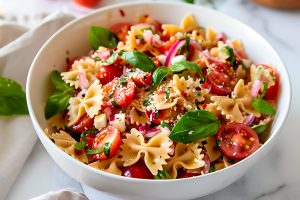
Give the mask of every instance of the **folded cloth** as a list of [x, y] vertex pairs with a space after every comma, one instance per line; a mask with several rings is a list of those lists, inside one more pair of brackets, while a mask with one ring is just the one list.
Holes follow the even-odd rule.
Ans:
[[70, 188], [68, 188], [54, 192], [49, 192], [40, 196], [30, 199], [31, 200], [88, 200], [88, 199], [84, 194], [78, 193], [74, 191]]
[[[26, 80], [29, 68], [35, 55], [48, 38], [57, 30], [64, 25], [74, 19], [74, 16], [66, 13], [54, 13], [46, 17], [42, 23], [34, 29], [27, 31], [27, 29], [15, 24], [0, 24], [0, 75], [6, 77], [13, 79], [20, 83], [25, 91]], [[33, 147], [36, 142], [37, 138], [31, 123], [29, 116], [14, 116], [10, 117], [0, 117], [0, 128], [1, 126], [0, 136], [0, 199], [4, 199], [13, 183], [21, 170]]]

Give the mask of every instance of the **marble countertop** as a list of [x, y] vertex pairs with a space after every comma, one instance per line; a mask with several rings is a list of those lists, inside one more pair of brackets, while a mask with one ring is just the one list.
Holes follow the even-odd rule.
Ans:
[[[300, 133], [297, 123], [300, 118], [300, 93], [295, 90], [300, 84], [300, 69], [299, 65], [300, 47], [300, 11], [285, 11], [268, 9], [254, 4], [247, 0], [201, 0], [196, 0], [197, 4], [202, 3], [206, 6], [212, 7], [237, 19], [250, 26], [268, 40], [275, 48], [281, 56], [287, 66], [290, 76], [293, 90], [292, 103], [288, 119], [282, 130], [283, 132], [280, 137], [278, 142], [272, 149], [268, 156], [255, 165], [247, 174], [231, 185], [222, 190], [215, 193], [198, 199], [205, 200], [239, 200], [243, 199], [248, 200], [293, 200], [300, 199], [300, 158], [299, 154], [300, 150]], [[40, 142], [37, 142], [32, 152], [20, 174], [11, 189], [6, 200], [15, 200], [28, 199], [47, 192], [51, 190], [56, 190], [68, 187], [72, 187], [79, 192], [85, 193], [91, 200], [98, 199], [121, 199], [102, 192], [96, 191], [94, 189], [79, 183], [63, 172], [54, 162], [47, 153]], [[54, 2], [59, 2], [65, 5], [62, 9], [68, 9], [71, 4], [63, 0]], [[102, 3], [107, 4], [121, 1], [107, 1]], [[264, 53], [262, 49], [260, 53]]]

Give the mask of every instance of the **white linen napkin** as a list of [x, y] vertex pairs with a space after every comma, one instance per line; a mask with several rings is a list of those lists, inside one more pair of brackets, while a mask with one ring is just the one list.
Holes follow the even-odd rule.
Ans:
[[[16, 80], [25, 89], [26, 80], [29, 68], [35, 55], [48, 38], [58, 29], [76, 17], [66, 13], [55, 13], [45, 18], [41, 24], [35, 28], [29, 31], [24, 27], [14, 24], [0, 23], [0, 75], [6, 77]], [[29, 116], [13, 116], [11, 117], [0, 117], [0, 199], [5, 199], [8, 192], [14, 181], [18, 175], [37, 140], [35, 132], [31, 123]]]

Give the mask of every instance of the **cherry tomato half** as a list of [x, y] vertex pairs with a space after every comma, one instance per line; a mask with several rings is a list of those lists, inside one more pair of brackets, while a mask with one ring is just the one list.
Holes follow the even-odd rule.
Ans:
[[116, 128], [112, 126], [108, 126], [108, 127], [102, 130], [98, 133], [94, 139], [93, 144], [93, 149], [97, 149], [102, 147], [104, 144], [109, 143], [110, 145], [109, 151], [109, 155], [106, 155], [105, 152], [104, 152], [97, 154], [94, 155], [94, 158], [98, 160], [102, 160], [115, 156], [121, 144], [121, 135], [117, 128]]
[[99, 79], [102, 84], [105, 84], [111, 81], [116, 77], [120, 77], [123, 73], [123, 66], [119, 63], [122, 61], [117, 61], [111, 65], [105, 66], [101, 66], [99, 70], [96, 75], [98, 79]]
[[217, 134], [217, 139], [221, 141], [220, 149], [224, 155], [225, 155], [231, 158], [238, 159], [243, 159], [247, 157], [256, 151], [259, 147], [259, 139], [255, 131], [248, 126], [244, 124], [240, 123], [232, 123], [225, 125], [221, 126]]
[[152, 174], [145, 164], [142, 162], [140, 161], [130, 166], [126, 167], [125, 166], [122, 170], [122, 176], [134, 178], [149, 179], [153, 179], [153, 175]]
[[225, 63], [221, 65], [217, 64], [213, 68], [214, 71], [210, 74], [208, 75], [207, 80], [204, 85], [208, 85], [211, 87], [211, 91], [213, 94], [222, 95], [230, 95], [233, 90], [235, 84], [232, 84], [232, 82], [237, 82], [234, 70], [231, 66]]
[[154, 112], [156, 111], [150, 111], [146, 110], [146, 114], [150, 121], [156, 124], [160, 124], [162, 120], [170, 120], [177, 116], [178, 112], [175, 111], [174, 108], [171, 108], [167, 109], [161, 110]]
[[262, 64], [262, 65], [265, 69], [269, 69], [272, 74], [275, 78], [275, 84], [269, 87], [264, 97], [264, 99], [269, 100], [276, 100], [278, 96], [279, 92], [279, 76], [277, 72], [272, 68], [267, 65]]
[[130, 104], [134, 96], [135, 92], [136, 85], [135, 84], [131, 79], [128, 79], [126, 83], [116, 88], [113, 95], [113, 99], [117, 105], [123, 108]]
[[80, 119], [79, 119], [77, 123], [76, 123], [70, 128], [75, 132], [81, 132], [92, 129], [93, 128], [94, 118], [91, 118], [87, 115], [82, 116]]
[[196, 176], [198, 176], [201, 174], [194, 173], [190, 173], [186, 171], [188, 170], [180, 169], [178, 170], [177, 179], [188, 178]]
[[142, 73], [132, 77], [132, 79], [136, 85], [137, 84], [139, 86], [144, 86], [151, 85], [152, 83], [152, 74], [149, 72], [145, 73]]
[[126, 36], [128, 35], [128, 31], [129, 31], [132, 25], [133, 24], [128, 23], [124, 23], [125, 22], [121, 23], [118, 23], [113, 25], [108, 29], [112, 32], [117, 36], [119, 40], [124, 42], [125, 44], [126, 40]]

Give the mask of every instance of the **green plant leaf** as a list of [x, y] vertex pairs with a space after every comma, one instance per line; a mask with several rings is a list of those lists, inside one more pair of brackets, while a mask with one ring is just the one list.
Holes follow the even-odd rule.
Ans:
[[255, 125], [251, 127], [257, 134], [261, 134], [261, 133], [265, 132], [266, 128], [267, 130], [267, 125], [265, 124], [257, 124], [259, 125]]
[[46, 119], [48, 119], [57, 114], [62, 112], [68, 107], [70, 98], [71, 98], [71, 93], [69, 92], [64, 92], [58, 91], [49, 96], [46, 103], [45, 110], [45, 115]]
[[28, 114], [28, 110], [26, 102], [26, 96], [24, 91], [23, 91], [21, 86], [15, 81], [11, 79], [0, 77], [0, 115], [8, 116], [11, 115], [23, 115]]
[[166, 169], [162, 169], [164, 170], [158, 170], [158, 174], [154, 176], [154, 179], [160, 179], [158, 180], [165, 179], [172, 179], [173, 177], [168, 173]]
[[260, 98], [257, 98], [253, 100], [252, 103], [253, 108], [263, 114], [269, 115], [273, 115], [277, 112], [276, 111], [269, 103], [264, 100]]
[[157, 69], [157, 67], [154, 62], [154, 61], [144, 54], [138, 51], [130, 51], [128, 52], [123, 52], [121, 57], [128, 62], [133, 66], [145, 72], [152, 72]]
[[63, 81], [61, 76], [59, 72], [57, 70], [53, 70], [55, 71], [52, 71], [50, 75], [50, 79], [52, 84], [57, 90], [61, 91], [72, 90], [73, 88], [71, 87]]
[[169, 67], [160, 67], [155, 70], [152, 76], [153, 81], [153, 85], [155, 86], [159, 85], [162, 81], [168, 74], [176, 72], [180, 72], [187, 69], [192, 70], [198, 73], [201, 79], [203, 79], [203, 75], [201, 69], [195, 63], [186, 61], [181, 61], [179, 62], [178, 62]]
[[85, 148], [86, 144], [86, 140], [83, 140], [83, 141], [75, 143], [74, 148], [77, 150], [81, 150]]
[[223, 46], [221, 49], [221, 51], [222, 51], [228, 55], [229, 57], [229, 61], [231, 65], [231, 66], [235, 66], [236, 65], [236, 61], [234, 55], [233, 49], [230, 47], [226, 45], [227, 46]]
[[96, 50], [100, 47], [98, 46], [103, 46], [111, 49], [117, 47], [118, 40], [114, 34], [106, 28], [98, 26], [92, 26], [89, 31], [89, 39], [91, 47], [95, 50]]
[[177, 142], [186, 143], [184, 144], [190, 143], [205, 137], [211, 136], [216, 134], [219, 128], [220, 123], [218, 119], [215, 115], [210, 112], [203, 110], [191, 110], [187, 112], [186, 112], [177, 123], [171, 132], [169, 136], [170, 139]]

